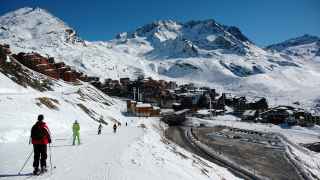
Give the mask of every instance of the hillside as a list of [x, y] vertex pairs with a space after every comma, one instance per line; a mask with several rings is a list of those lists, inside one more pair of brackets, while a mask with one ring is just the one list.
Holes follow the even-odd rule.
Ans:
[[280, 43], [271, 45], [267, 47], [267, 49], [276, 51], [280, 52], [294, 56], [301, 58], [308, 59], [314, 59], [319, 57], [320, 55], [320, 38], [318, 37], [306, 34], [300, 37], [290, 39]]
[[[159, 118], [147, 118], [127, 117], [123, 115], [125, 108], [123, 101], [109, 97], [88, 83], [80, 81], [70, 82], [54, 79], [34, 71], [21, 64], [10, 54], [0, 47], [0, 107], [1, 111], [0, 134], [0, 179], [22, 179], [29, 178], [32, 171], [32, 159], [28, 162], [20, 174], [18, 173], [25, 161], [26, 156], [31, 155], [32, 147], [29, 143], [30, 129], [35, 122], [38, 114], [43, 114], [49, 127], [53, 141], [48, 152], [53, 166], [47, 161], [50, 172], [42, 176], [33, 178], [42, 179], [149, 179], [161, 179], [165, 177], [169, 179], [207, 179], [208, 177], [216, 179], [236, 179], [233, 175], [225, 169], [198, 157], [163, 139], [160, 135], [159, 126], [156, 126]], [[81, 146], [72, 146], [72, 124], [76, 119], [80, 124], [81, 130]], [[123, 127], [119, 127], [117, 133], [112, 132], [113, 123], [121, 123]], [[102, 136], [96, 135], [99, 122], [103, 124]], [[166, 175], [159, 176], [159, 172]], [[186, 168], [189, 173], [185, 174]]]
[[126, 32], [118, 34], [115, 39], [105, 42], [91, 42], [83, 40], [77, 36], [76, 31], [60, 20], [45, 10], [37, 8], [24, 8], [8, 13], [0, 17], [0, 43], [8, 43], [16, 53], [22, 51], [28, 52], [36, 51], [44, 55], [55, 57], [59, 61], [63, 61], [77, 69], [92, 75], [98, 76], [102, 79], [108, 78], [117, 79], [124, 77], [136, 78], [140, 73], [158, 79], [171, 79], [180, 83], [193, 82], [241, 95], [258, 96], [265, 96], [273, 104], [283, 103], [288, 104], [297, 101], [305, 107], [310, 109], [316, 107], [318, 97], [315, 92], [320, 89], [318, 61], [305, 61], [305, 57], [294, 56], [290, 53], [266, 50], [257, 46], [236, 27], [223, 25], [213, 20], [193, 21], [182, 23], [169, 20], [157, 21], [138, 28], [131, 32]]

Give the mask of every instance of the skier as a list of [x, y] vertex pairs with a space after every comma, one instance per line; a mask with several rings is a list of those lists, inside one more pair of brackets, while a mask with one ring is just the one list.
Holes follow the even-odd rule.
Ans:
[[102, 127], [101, 122], [98, 127], [98, 135], [102, 134], [101, 133]]
[[127, 126], [128, 125], [126, 121], [125, 125]]
[[117, 127], [116, 122], [113, 126], [114, 133], [116, 133]]
[[[34, 153], [34, 158], [33, 165], [34, 169], [33, 173], [34, 175], [38, 175], [47, 171], [46, 163], [47, 155], [47, 146], [48, 142], [50, 145], [51, 141], [51, 138], [49, 129], [45, 122], [43, 122], [44, 117], [41, 113], [36, 120], [38, 120], [33, 126], [31, 130], [31, 140], [33, 145]], [[41, 169], [39, 172], [39, 162], [40, 161]]]
[[73, 131], [73, 145], [75, 145], [76, 138], [77, 138], [78, 144], [79, 146], [80, 144], [80, 131], [79, 133], [80, 129], [80, 126], [77, 120], [74, 121], [76, 122], [74, 122], [72, 127]]

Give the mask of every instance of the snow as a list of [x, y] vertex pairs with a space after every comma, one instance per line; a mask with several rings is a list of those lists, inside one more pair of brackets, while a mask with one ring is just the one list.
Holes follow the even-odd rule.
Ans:
[[209, 110], [198, 110], [197, 112], [198, 114], [209, 115], [210, 114]]
[[[57, 62], [62, 61], [78, 70], [94, 76], [116, 79], [124, 77], [134, 78], [142, 74], [157, 79], [177, 81], [178, 84], [193, 83], [214, 88], [219, 92], [230, 92], [236, 95], [243, 95], [251, 97], [266, 97], [271, 105], [289, 105], [298, 100], [302, 107], [318, 112], [320, 84], [320, 60], [308, 52], [316, 52], [319, 43], [307, 43], [287, 48], [292, 52], [297, 52], [302, 56], [294, 56], [287, 51], [281, 52], [273, 52], [261, 48], [252, 43], [237, 29], [221, 25], [213, 20], [193, 21], [182, 23], [171, 21], [159, 21], [142, 27], [130, 33], [123, 33], [116, 39], [105, 42], [91, 42], [80, 39], [71, 27], [45, 10], [37, 8], [23, 8], [0, 17], [0, 42], [9, 44], [14, 53], [35, 51], [45, 56], [53, 56]], [[0, 72], [0, 163], [0, 175], [17, 173], [32, 148], [27, 144], [31, 126], [39, 113], [44, 115], [55, 140], [52, 154], [54, 163], [57, 167], [52, 175], [48, 174], [37, 179], [188, 179], [237, 179], [225, 169], [191, 154], [163, 138], [157, 126], [159, 120], [152, 118], [130, 118], [123, 115], [125, 104], [119, 100], [108, 97], [87, 83], [76, 86], [59, 81], [54, 81], [53, 91], [39, 92], [29, 87], [25, 88], [18, 85]], [[216, 125], [225, 125], [248, 129], [280, 133], [292, 143], [290, 155], [300, 162], [306, 169], [319, 177], [320, 158], [318, 154], [300, 148], [299, 143], [319, 142], [319, 125], [312, 128], [294, 127], [290, 129], [283, 129], [278, 126], [239, 122], [239, 118], [229, 115], [215, 117], [217, 118], [209, 124]], [[71, 147], [71, 126], [75, 119], [80, 122], [82, 145]], [[101, 116], [109, 124], [103, 130], [103, 136], [96, 136], [98, 121]], [[116, 122], [130, 122], [128, 127], [121, 126], [116, 135], [111, 132], [111, 125]], [[40, 103], [39, 98], [51, 98], [57, 109], [51, 109]], [[31, 172], [31, 166], [29, 161], [24, 172]], [[19, 175], [5, 179], [26, 179]], [[209, 121], [199, 120], [201, 123]]]
[[207, 40], [210, 41], [210, 42], [215, 40], [216, 38], [216, 36], [214, 35], [209, 35], [208, 37], [207, 35]]
[[[164, 21], [159, 21], [143, 26], [132, 32], [121, 33], [117, 38], [106, 42], [91, 42], [82, 40], [77, 36], [75, 31], [65, 23], [45, 10], [41, 9], [24, 8], [6, 14], [0, 17], [0, 24], [5, 28], [0, 30], [0, 43], [9, 43], [14, 53], [36, 51], [45, 56], [49, 55], [55, 57], [56, 61], [63, 61], [79, 70], [91, 75], [106, 78], [118, 79], [124, 77], [134, 78], [141, 74], [157, 79], [171, 80], [176, 81], [180, 84], [190, 82], [215, 88], [220, 91], [226, 91], [239, 95], [267, 97], [267, 100], [274, 104], [282, 102], [291, 103], [288, 99], [301, 102], [303, 108], [316, 109], [316, 101], [319, 97], [316, 92], [320, 91], [320, 67], [316, 57], [311, 61], [311, 56], [295, 56], [281, 52], [273, 52], [261, 48], [250, 42], [237, 28], [224, 26], [212, 20], [196, 21], [181, 23], [170, 20]], [[317, 37], [307, 36], [299, 40], [304, 43], [291, 47], [304, 51], [317, 51]], [[229, 48], [228, 44], [231, 44], [233, 48]]]
[[140, 104], [139, 103], [135, 106], [138, 108], [140, 108], [153, 107], [151, 106], [153, 105], [144, 103]]
[[311, 59], [315, 56], [316, 56], [317, 51], [319, 51], [320, 47], [320, 38], [318, 37], [306, 34], [300, 37], [290, 39], [278, 44], [271, 45], [267, 47], [268, 49], [277, 51], [281, 52], [295, 56], [299, 56], [304, 58], [307, 59]]
[[[128, 127], [121, 126], [115, 135], [112, 131], [112, 124], [104, 127], [102, 136], [95, 135], [98, 124], [81, 112], [70, 105], [65, 105], [61, 103], [61, 106], [68, 109], [64, 110], [60, 109], [58, 112], [42, 109], [45, 113], [45, 119], [53, 135], [52, 154], [53, 165], [57, 167], [54, 171], [38, 178], [41, 179], [145, 179], [161, 179], [164, 177], [171, 179], [208, 179], [207, 175], [203, 175], [201, 171], [204, 167], [208, 172], [208, 176], [217, 179], [227, 178], [228, 179], [236, 178], [224, 169], [208, 162], [208, 165], [203, 167], [202, 159], [195, 159], [192, 155], [176, 146], [175, 153], [170, 150], [173, 146], [168, 146], [162, 142], [158, 131], [155, 130], [153, 126], [159, 119], [154, 119], [152, 124], [150, 118], [131, 118], [121, 117], [122, 122], [128, 122]], [[11, 119], [1, 123], [1, 133], [0, 152], [1, 156], [0, 175], [12, 175], [16, 174], [23, 163], [26, 156], [32, 148], [28, 143], [28, 136], [30, 128], [34, 121], [37, 109], [30, 100], [34, 95], [26, 96], [14, 95], [6, 102], [0, 105], [6, 104], [8, 107], [19, 106], [14, 108], [6, 109], [5, 114], [1, 114], [1, 119]], [[79, 121], [81, 128], [81, 140], [82, 144], [79, 146], [71, 146], [72, 137], [71, 128], [72, 123], [75, 118]], [[105, 116], [120, 116], [121, 102], [117, 107], [113, 109], [108, 113], [102, 114]], [[32, 172], [32, 166], [30, 160], [23, 172], [23, 173]], [[68, 89], [69, 94], [65, 96], [68, 100], [73, 99], [71, 90]], [[147, 129], [138, 128], [141, 123], [147, 124]], [[7, 179], [25, 179], [21, 175]], [[183, 158], [177, 155], [178, 152], [186, 155]], [[22, 104], [14, 103], [9, 103], [16, 100]], [[23, 114], [16, 115], [17, 110]], [[26, 102], [21, 102], [24, 98]], [[16, 136], [22, 134], [26, 136]], [[185, 169], [188, 169], [187, 174]]]
[[[81, 138], [82, 144], [79, 146], [71, 146], [71, 134], [63, 136], [56, 137], [54, 142], [51, 147], [52, 151], [52, 164], [58, 168], [53, 170], [53, 175], [48, 174], [40, 178], [44, 179], [48, 178], [53, 179], [111, 179], [121, 179], [125, 178], [128, 179], [121, 170], [121, 164], [120, 159], [123, 152], [129, 144], [135, 141], [142, 133], [141, 129], [130, 127], [123, 129], [119, 129], [118, 134], [113, 134], [111, 126], [108, 127], [110, 128], [104, 127], [102, 136], [97, 136], [95, 131], [90, 131], [87, 133], [81, 133]], [[1, 165], [1, 174], [15, 174], [22, 164], [25, 159], [24, 155], [28, 153], [28, 151], [32, 150], [32, 146], [27, 144], [26, 142], [18, 142], [20, 143], [9, 144], [5, 146], [1, 145], [1, 154], [9, 154], [6, 152], [16, 152], [15, 148], [25, 149], [25, 152], [11, 157], [17, 157], [11, 159], [6, 156], [1, 156], [1, 162], [6, 162]], [[32, 172], [32, 161], [31, 159], [23, 172]], [[83, 124], [80, 121], [81, 129]], [[16, 179], [23, 179], [23, 177], [21, 178], [17, 177]], [[109, 175], [111, 177], [105, 177]]]
[[[205, 160], [199, 159], [194, 157], [193, 155], [170, 142], [162, 143], [166, 141], [155, 131], [149, 126], [153, 124], [155, 119], [144, 121], [148, 128], [144, 129], [145, 133], [138, 141], [131, 145], [130, 149], [135, 149], [135, 151], [131, 151], [123, 157], [129, 161], [133, 162], [127, 166], [133, 169], [131, 173], [129, 170], [130, 179], [136, 179], [137, 175], [136, 171], [139, 171], [142, 167], [146, 168], [144, 173], [138, 175], [144, 179], [191, 179], [220, 179], [224, 178], [229, 179], [238, 179], [225, 170], [220, 167]], [[137, 149], [142, 150], [137, 152]], [[197, 175], [202, 173], [202, 176]]]
[[243, 114], [243, 116], [254, 116], [256, 111], [254, 110], [246, 110]]
[[[38, 114], [43, 114], [46, 122], [50, 129], [53, 141], [52, 146], [48, 151], [49, 155], [47, 162], [49, 169], [48, 173], [38, 177], [30, 177], [36, 179], [98, 179], [151, 179], [159, 180], [164, 178], [169, 179], [238, 179], [226, 169], [209, 162], [186, 151], [171, 143], [161, 135], [158, 118], [127, 117], [123, 115], [126, 105], [123, 101], [109, 97], [87, 83], [75, 85], [61, 81], [53, 81], [52, 91], [39, 92], [29, 87], [25, 88], [14, 83], [11, 79], [0, 73], [0, 88], [2, 92], [0, 96], [0, 120], [0, 179], [26, 179], [25, 174], [32, 172], [32, 156], [19, 176], [18, 173], [32, 149], [32, 145], [28, 144], [30, 133], [30, 129], [35, 122]], [[72, 146], [72, 124], [75, 120], [79, 121], [81, 129], [81, 145]], [[101, 117], [108, 125], [103, 124], [102, 136], [97, 136], [97, 130]], [[39, 98], [46, 98], [57, 108], [50, 108], [40, 102]], [[117, 133], [113, 133], [112, 125], [119, 122], [123, 125], [117, 128]], [[50, 169], [50, 155], [52, 159], [53, 170]]]
[[24, 88], [23, 87], [18, 85], [12, 81], [6, 76], [4, 74], [0, 73], [0, 95], [11, 94], [20, 93], [24, 93], [28, 92], [28, 90]]

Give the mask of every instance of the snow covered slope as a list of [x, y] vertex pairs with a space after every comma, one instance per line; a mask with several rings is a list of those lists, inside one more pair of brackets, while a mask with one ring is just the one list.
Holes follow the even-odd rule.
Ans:
[[307, 34], [300, 37], [295, 38], [276, 44], [268, 46], [267, 49], [272, 50], [273, 50], [291, 55], [301, 57], [299, 58], [311, 59], [320, 56], [320, 38], [316, 36], [312, 36]]
[[[27, 177], [33, 179], [78, 179], [140, 179], [151, 179], [159, 180], [164, 178], [169, 179], [238, 179], [225, 169], [196, 156], [172, 144], [165, 142], [156, 126], [159, 122], [159, 118], [130, 118], [123, 115], [125, 103], [119, 100], [109, 97], [89, 84], [81, 82], [73, 83], [67, 83], [61, 80], [55, 80], [31, 70], [18, 63], [13, 57], [9, 56], [11, 63], [0, 63], [0, 155], [0, 179], [24, 179], [32, 173], [32, 160], [29, 160], [21, 174], [17, 174], [24, 163], [26, 157], [32, 150], [32, 146], [28, 143], [30, 135], [30, 129], [35, 122], [38, 114], [43, 114], [50, 129], [53, 140], [49, 152], [53, 165], [57, 167], [51, 171], [49, 157], [47, 162], [50, 172], [42, 176], [36, 177]], [[72, 123], [77, 119], [81, 128], [81, 146], [72, 146]], [[103, 121], [103, 135], [97, 136], [98, 121]], [[118, 128], [117, 133], [113, 133], [112, 124], [121, 122], [123, 126]], [[123, 124], [128, 123], [128, 127]]]
[[[117, 79], [123, 77], [135, 77], [140, 74], [158, 79], [166, 79], [175, 80], [181, 83], [188, 82], [193, 82], [242, 95], [265, 96], [273, 103], [285, 102], [287, 104], [298, 100], [307, 107], [312, 107], [316, 105], [317, 94], [313, 93], [320, 90], [320, 80], [319, 61], [305, 61], [305, 58], [282, 52], [266, 50], [257, 46], [236, 27], [222, 25], [213, 20], [193, 21], [182, 23], [169, 20], [156, 21], [141, 27], [131, 32], [126, 32], [118, 34], [115, 39], [107, 42], [90, 42], [81, 40], [73, 29], [60, 20], [49, 13], [45, 10], [37, 8], [23, 8], [16, 11], [7, 13], [0, 18], [0, 43], [10, 44], [14, 52], [26, 51], [24, 52], [36, 51], [42, 54], [55, 57], [57, 61], [61, 60], [81, 71], [104, 78], [110, 78]], [[308, 43], [312, 38], [306, 38]]]
[[64, 61], [78, 69], [86, 72], [92, 75], [117, 79], [122, 76], [126, 77], [141, 69], [148, 72], [148, 68], [144, 68], [144, 62], [137, 58], [126, 53], [118, 52], [112, 49], [111, 44], [104, 42], [87, 42], [80, 39], [77, 35], [75, 31], [66, 24], [43, 9], [37, 8], [23, 8], [13, 12], [8, 13], [0, 18], [0, 43], [6, 43], [10, 44], [14, 52], [27, 52], [36, 51], [44, 55], [49, 55], [55, 57], [59, 61]]
[[25, 88], [17, 84], [9, 78], [0, 72], [0, 108], [1, 110], [0, 143], [13, 142], [25, 137], [29, 137], [30, 126], [35, 122], [38, 114], [44, 114], [46, 120], [52, 128], [52, 134], [58, 134], [64, 132], [69, 131], [72, 123], [76, 120], [80, 121], [83, 126], [83, 130], [85, 131], [91, 128], [96, 128], [97, 121], [98, 121], [102, 115], [104, 120], [107, 123], [111, 123], [116, 120], [120, 122], [124, 121], [120, 111], [116, 105], [117, 101], [105, 95], [90, 85], [86, 84], [73, 85], [58, 81], [50, 80], [52, 84], [50, 86], [53, 90], [40, 92], [36, 89], [34, 89], [29, 86]]

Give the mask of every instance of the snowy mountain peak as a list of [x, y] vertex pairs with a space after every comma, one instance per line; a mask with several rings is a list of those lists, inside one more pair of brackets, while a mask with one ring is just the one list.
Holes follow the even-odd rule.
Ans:
[[129, 33], [122, 33], [117, 35], [118, 43], [125, 43], [133, 44], [133, 42], [140, 44], [149, 44], [151, 51], [141, 53], [147, 55], [147, 57], [153, 59], [158, 58], [162, 59], [166, 58], [193, 57], [207, 57], [217, 53], [228, 54], [233, 54], [244, 55], [251, 52], [250, 48], [255, 45], [236, 27], [222, 25], [211, 19], [208, 20], [190, 21], [183, 23], [170, 20], [162, 20], [151, 23], [141, 27], [134, 31]]
[[266, 48], [271, 49], [272, 49], [276, 50], [281, 51], [285, 49], [290, 47], [302, 45], [314, 43], [320, 41], [320, 39], [319, 37], [307, 34], [304, 35], [299, 37], [298, 37], [290, 39], [280, 43], [271, 45]]
[[320, 52], [320, 38], [316, 36], [305, 34], [305, 35], [287, 40], [283, 42], [276, 44], [271, 45], [267, 47], [267, 49], [285, 53], [291, 55], [303, 57], [309, 59], [314, 57], [315, 56], [319, 56]]
[[[25, 7], [12, 12], [10, 12], [0, 17], [0, 39], [13, 39], [18, 46], [20, 41], [38, 41], [34, 43], [39, 43], [44, 42], [43, 46], [47, 46], [49, 44], [53, 46], [57, 44], [56, 42], [58, 41], [75, 43], [76, 42], [81, 42], [77, 36], [75, 31], [67, 25], [61, 20], [51, 14], [47, 11], [43, 9], [39, 8], [35, 8]], [[43, 41], [39, 41], [40, 38]]]
[[37, 26], [42, 24], [49, 25], [49, 24], [58, 26], [66, 28], [69, 28], [64, 22], [52, 15], [47, 11], [43, 9], [39, 8], [35, 8], [25, 7], [12, 12], [10, 12], [4, 15], [0, 18], [0, 21], [1, 25], [14, 25], [18, 23], [19, 23], [19, 26], [34, 28], [35, 22]]

